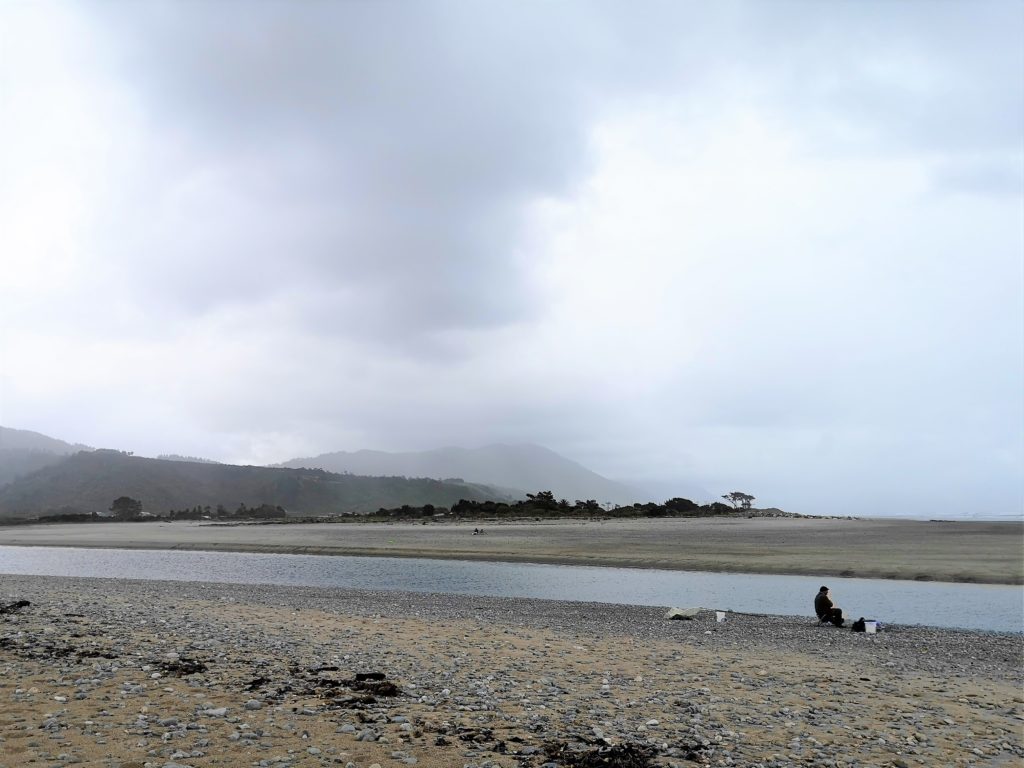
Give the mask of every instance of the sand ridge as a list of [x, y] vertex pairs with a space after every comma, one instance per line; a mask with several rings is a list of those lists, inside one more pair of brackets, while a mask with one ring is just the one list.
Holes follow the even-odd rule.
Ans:
[[[0, 544], [202, 550], [377, 556], [397, 556], [735, 572], [1024, 584], [1024, 522], [939, 522], [890, 519], [772, 518], [677, 518], [669, 519], [579, 520], [501, 523], [494, 521], [419, 524], [333, 523], [253, 525], [216, 525], [207, 523], [175, 522], [28, 525], [0, 527]], [[472, 536], [475, 527], [483, 527], [486, 535]]]

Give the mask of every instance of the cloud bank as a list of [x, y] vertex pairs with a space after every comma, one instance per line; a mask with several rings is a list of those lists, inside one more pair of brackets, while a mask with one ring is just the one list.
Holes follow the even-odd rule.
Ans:
[[0, 203], [0, 422], [95, 445], [259, 463], [343, 448], [413, 449], [498, 442], [540, 442], [606, 474], [667, 495], [697, 484], [718, 493], [742, 488], [767, 503], [803, 512], [941, 515], [1018, 513], [1024, 505], [1024, 351], [1021, 265], [1024, 248], [1024, 53], [1020, 4], [646, 4], [265, 3], [7, 4], [0, 11], [2, 88]]

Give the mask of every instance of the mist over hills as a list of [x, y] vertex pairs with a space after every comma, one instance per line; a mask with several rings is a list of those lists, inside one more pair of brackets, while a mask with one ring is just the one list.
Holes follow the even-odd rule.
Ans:
[[177, 454], [159, 454], [156, 458], [160, 460], [209, 464], [218, 464], [223, 463], [216, 461], [200, 457], [189, 456], [185, 456]]
[[160, 513], [188, 508], [223, 505], [231, 510], [241, 504], [282, 506], [292, 515], [330, 515], [371, 512], [379, 508], [430, 504], [447, 507], [462, 499], [484, 501], [508, 498], [492, 488], [470, 483], [396, 477], [364, 477], [320, 471], [160, 460], [133, 456], [117, 451], [79, 452], [0, 487], [0, 519], [23, 518], [56, 513], [106, 512], [114, 499], [125, 495], [141, 501], [145, 512]]
[[0, 450], [21, 450], [46, 452], [61, 455], [65, 455], [84, 450], [89, 451], [94, 449], [82, 444], [70, 443], [32, 431], [9, 428], [0, 426]]
[[32, 431], [9, 428], [0, 426], [0, 486], [6, 485], [17, 478], [63, 461], [67, 456], [80, 451], [92, 451], [91, 447], [80, 444], [73, 444]]
[[602, 503], [630, 504], [635, 502], [652, 500], [649, 493], [606, 478], [555, 452], [537, 445], [508, 445], [498, 444], [475, 449], [449, 447], [417, 452], [388, 452], [367, 450], [327, 453], [314, 457], [292, 459], [276, 466], [295, 468], [319, 468], [334, 472], [347, 472], [360, 475], [400, 475], [410, 477], [457, 478], [516, 491], [520, 495], [541, 490], [550, 490], [559, 498], [564, 498], [570, 501], [592, 499]]

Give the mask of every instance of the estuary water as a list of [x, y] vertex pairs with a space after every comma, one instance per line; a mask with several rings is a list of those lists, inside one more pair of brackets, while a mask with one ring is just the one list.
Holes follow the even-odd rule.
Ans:
[[835, 601], [851, 619], [863, 616], [887, 623], [912, 624], [1009, 632], [1024, 632], [1024, 588], [1017, 586], [966, 584], [866, 579], [746, 574], [403, 558], [267, 554], [219, 552], [0, 546], [0, 574], [43, 575], [329, 587], [392, 591], [430, 592], [503, 597], [519, 597], [673, 607], [701, 607], [752, 613], [812, 617], [812, 600], [822, 583], [830, 587]]

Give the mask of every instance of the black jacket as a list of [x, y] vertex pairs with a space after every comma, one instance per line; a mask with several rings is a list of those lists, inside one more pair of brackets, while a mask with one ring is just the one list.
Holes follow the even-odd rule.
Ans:
[[827, 593], [819, 592], [814, 599], [814, 606], [816, 614], [820, 618], [828, 615], [828, 614], [833, 607], [833, 603]]

